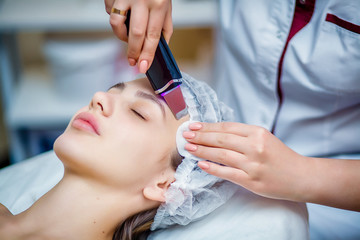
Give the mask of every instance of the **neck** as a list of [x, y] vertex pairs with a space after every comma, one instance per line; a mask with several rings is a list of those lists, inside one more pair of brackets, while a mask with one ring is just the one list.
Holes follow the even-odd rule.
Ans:
[[15, 234], [21, 239], [111, 239], [114, 231], [118, 224], [122, 223], [126, 218], [132, 215], [138, 210], [133, 207], [141, 205], [141, 200], [137, 199], [126, 192], [102, 187], [92, 184], [77, 176], [66, 174], [62, 180], [50, 191], [41, 198], [30, 208], [26, 211], [13, 217], [16, 227]]

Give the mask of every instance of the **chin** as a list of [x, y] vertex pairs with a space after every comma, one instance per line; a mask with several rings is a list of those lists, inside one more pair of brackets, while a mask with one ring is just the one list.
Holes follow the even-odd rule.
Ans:
[[72, 149], [75, 146], [71, 147], [71, 141], [69, 144], [69, 142], [66, 138], [66, 133], [62, 133], [55, 141], [53, 147], [53, 149], [58, 158], [64, 163], [65, 162], [67, 162], [67, 159], [71, 158], [72, 153]]
[[71, 169], [74, 171], [77, 169], [85, 169], [86, 165], [89, 165], [89, 162], [91, 162], [91, 153], [85, 149], [91, 149], [91, 147], [87, 147], [83, 140], [77, 137], [66, 131], [58, 137], [54, 143], [53, 149], [58, 158], [63, 162], [65, 168]]

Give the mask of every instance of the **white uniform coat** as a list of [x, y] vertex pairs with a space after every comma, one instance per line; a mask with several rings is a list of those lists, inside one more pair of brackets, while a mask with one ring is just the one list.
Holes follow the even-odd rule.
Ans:
[[[278, 81], [278, 66], [285, 47], [293, 19], [296, 4], [294, 0], [221, 0], [220, 5], [220, 21], [217, 54], [217, 90], [221, 99], [235, 110], [236, 118], [240, 122], [262, 126], [270, 130], [274, 128], [274, 134], [295, 151], [306, 156], [328, 157], [342, 155], [360, 159], [360, 0], [317, 0], [310, 22], [296, 34], [289, 42], [284, 55], [281, 74]], [[360, 213], [341, 210], [309, 204], [310, 224], [312, 239], [360, 239]]]

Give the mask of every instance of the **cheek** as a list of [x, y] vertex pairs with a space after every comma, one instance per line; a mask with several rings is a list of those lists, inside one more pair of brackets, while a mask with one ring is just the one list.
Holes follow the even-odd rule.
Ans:
[[[114, 172], [115, 176], [120, 174], [124, 181], [138, 181], [147, 180], [165, 166], [164, 162], [160, 163], [160, 160], [165, 158], [170, 155], [171, 149], [168, 141], [164, 141], [164, 136], [152, 133], [151, 128], [147, 128], [140, 131], [140, 128], [135, 131], [130, 131], [126, 133], [114, 135], [110, 138], [113, 141], [107, 141], [106, 146], [105, 157], [108, 161], [107, 172]], [[116, 168], [116, 172], [112, 170]]]
[[116, 157], [121, 159], [122, 167], [126, 167], [128, 169], [132, 169], [140, 167], [140, 166], [148, 156], [151, 151], [151, 147], [154, 139], [153, 138], [149, 131], [143, 130], [139, 128], [135, 130], [131, 128], [124, 129], [113, 129], [112, 134], [106, 137], [103, 142], [106, 156], [109, 158]]

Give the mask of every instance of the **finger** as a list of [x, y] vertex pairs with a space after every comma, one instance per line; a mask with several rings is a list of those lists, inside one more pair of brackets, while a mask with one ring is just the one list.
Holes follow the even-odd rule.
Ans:
[[199, 163], [198, 161], [198, 166], [204, 171], [210, 174], [218, 177], [232, 182], [239, 185], [244, 186], [247, 181], [248, 181], [248, 174], [240, 169], [237, 169], [225, 166], [223, 166], [213, 163], [204, 161], [200, 161]]
[[244, 137], [237, 135], [227, 133], [213, 132], [185, 132], [184, 131], [183, 136], [188, 142], [198, 145], [208, 146], [209, 147], [222, 148], [234, 151], [241, 153], [244, 153], [244, 149], [245, 150], [248, 143], [246, 140], [246, 137]]
[[169, 43], [171, 37], [173, 33], [173, 29], [172, 14], [172, 1], [170, 1], [169, 4], [169, 8], [167, 12], [166, 13], [165, 20], [163, 26], [162, 33], [167, 43]]
[[123, 16], [113, 13], [111, 13], [110, 16], [110, 24], [115, 35], [121, 40], [127, 42], [128, 40], [126, 27], [124, 23], [126, 18]]
[[207, 132], [219, 132], [235, 134], [240, 136], [244, 136], [245, 137], [250, 135], [256, 128], [256, 126], [241, 123], [231, 122], [208, 123], [201, 122], [197, 122], [195, 123], [191, 123], [189, 126], [190, 130], [196, 131]]
[[161, 34], [163, 23], [164, 25], [165, 15], [166, 13], [161, 9], [158, 9], [150, 11], [149, 16], [149, 20], [143, 47], [139, 59], [139, 70], [141, 73], [145, 73], [147, 71], [151, 64], [153, 60], [155, 53], [156, 49], [158, 45]]
[[104, 0], [105, 8], [106, 12], [110, 15], [111, 11], [111, 7], [112, 8], [114, 4], [114, 0]]
[[241, 169], [245, 169], [246, 163], [246, 157], [242, 154], [241, 153], [230, 150], [218, 148], [206, 147], [199, 145], [198, 146], [190, 144], [186, 144], [185, 146], [185, 150], [186, 150], [192, 154], [203, 159], [209, 160], [213, 162], [219, 163], [230, 167]]
[[131, 16], [129, 29], [128, 44], [128, 51], [127, 55], [128, 55], [129, 62], [133, 62], [133, 60], [138, 61], [141, 52], [143, 47], [148, 21], [149, 14], [148, 10], [146, 6], [140, 5], [135, 5], [131, 10]]
[[[127, 33], [127, 29], [125, 24], [126, 16], [121, 15], [116, 13], [110, 13], [110, 20], [109, 18], [110, 24], [114, 33], [119, 39], [123, 41], [127, 41], [128, 40]], [[127, 10], [131, 7], [122, 1], [117, 0], [116, 2], [115, 0], [113, 7], [120, 10]], [[111, 8], [112, 8], [111, 6], [110, 10], [111, 12]]]

